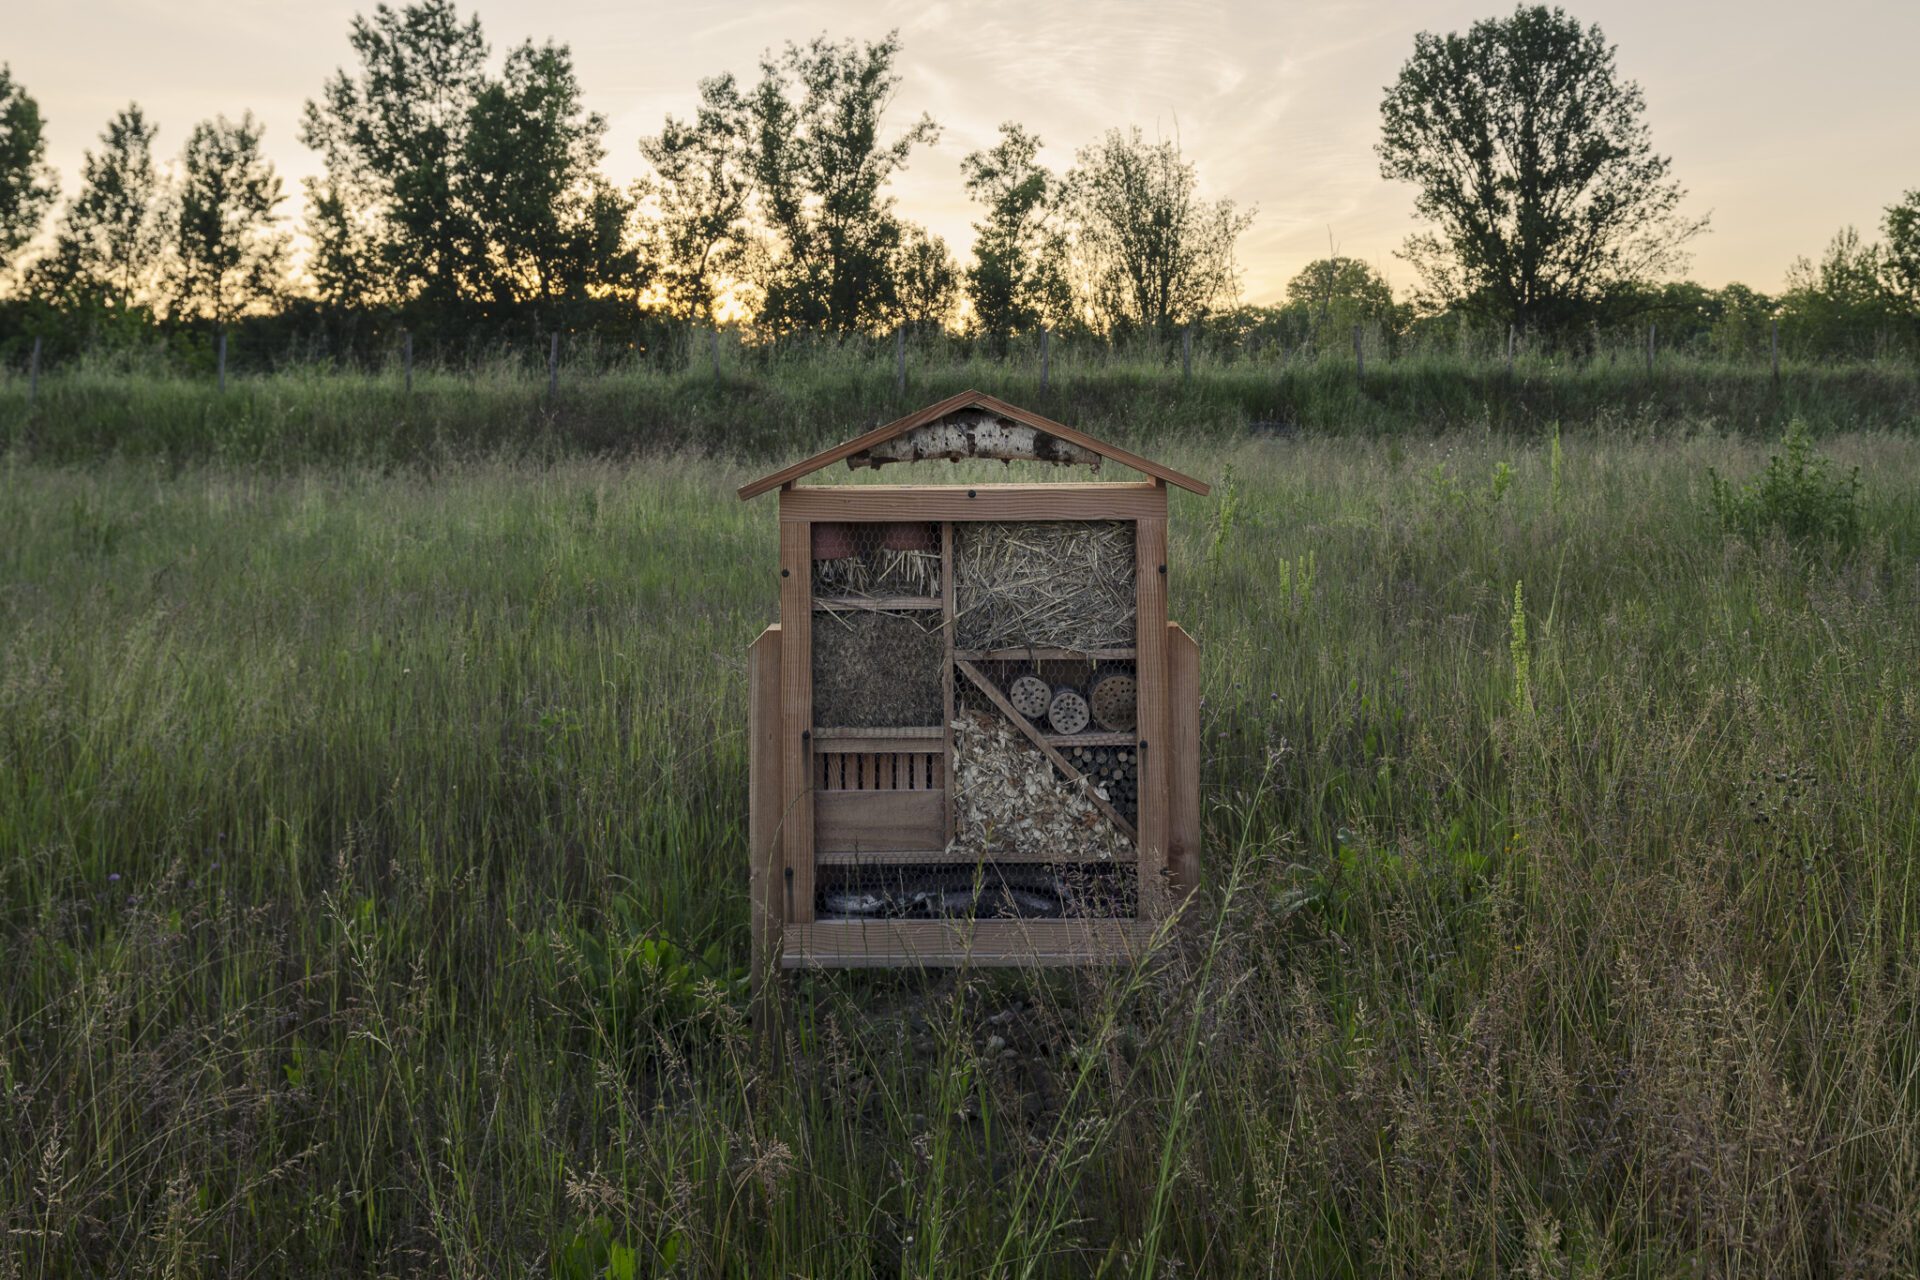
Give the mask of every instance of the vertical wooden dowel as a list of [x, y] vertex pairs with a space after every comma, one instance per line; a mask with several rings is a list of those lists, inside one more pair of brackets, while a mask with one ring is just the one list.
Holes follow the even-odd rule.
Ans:
[[548, 367], [548, 396], [550, 400], [557, 398], [557, 365], [559, 342], [559, 336], [556, 330], [550, 336]]
[[1777, 315], [1771, 319], [1770, 346], [1770, 357], [1773, 381], [1778, 382], [1780, 376], [1779, 355], [1779, 321]]
[[1191, 363], [1192, 351], [1192, 339], [1193, 333], [1192, 326], [1189, 322], [1183, 331], [1183, 379], [1190, 380], [1192, 371]]
[[1508, 328], [1505, 353], [1506, 363], [1506, 372], [1508, 377], [1512, 377], [1515, 356], [1516, 338], [1516, 328], [1511, 322]]
[[227, 349], [227, 332], [223, 327], [218, 334], [217, 376], [219, 392], [225, 393], [226, 385]]
[[1043, 326], [1040, 331], [1041, 365], [1040, 387], [1043, 392], [1048, 389], [1050, 374], [1050, 328]]
[[37, 399], [37, 391], [41, 367], [43, 338], [36, 336], [31, 351], [30, 360], [29, 405], [33, 405]]
[[409, 396], [413, 388], [413, 342], [411, 330], [403, 330], [403, 351], [404, 385], [405, 391]]
[[903, 397], [905, 390], [905, 325], [898, 325], [894, 331], [895, 381], [896, 397]]
[[1647, 330], [1646, 349], [1646, 369], [1648, 376], [1652, 376], [1654, 369], [1657, 334], [1657, 324], [1650, 322]]
[[1360, 324], [1354, 324], [1352, 333], [1353, 348], [1356, 360], [1356, 373], [1358, 378], [1364, 379], [1364, 356], [1362, 340], [1362, 330]]
[[719, 335], [717, 326], [709, 332], [710, 362], [713, 376], [716, 381], [720, 378], [720, 354]]

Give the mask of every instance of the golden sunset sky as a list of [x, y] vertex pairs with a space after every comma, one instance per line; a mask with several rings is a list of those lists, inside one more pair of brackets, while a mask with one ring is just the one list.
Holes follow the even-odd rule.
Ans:
[[[1412, 277], [1392, 253], [1414, 227], [1409, 190], [1381, 180], [1373, 153], [1379, 100], [1420, 30], [1451, 31], [1509, 9], [1498, 4], [1377, 0], [1159, 0], [1155, 3], [986, 2], [604, 3], [593, 0], [487, 0], [476, 7], [496, 57], [526, 36], [570, 44], [590, 106], [609, 119], [607, 173], [622, 182], [643, 172], [636, 141], [694, 103], [698, 78], [727, 69], [750, 78], [762, 49], [817, 34], [872, 39], [898, 27], [904, 44], [895, 123], [929, 112], [945, 130], [939, 144], [918, 154], [895, 190], [902, 212], [940, 234], [964, 259], [973, 215], [959, 176], [960, 157], [990, 142], [1000, 121], [1016, 119], [1039, 133], [1055, 171], [1070, 165], [1074, 149], [1114, 125], [1178, 138], [1208, 191], [1259, 209], [1240, 254], [1248, 301], [1274, 301], [1293, 272], [1330, 248], [1374, 262], [1401, 291]], [[1606, 30], [1623, 72], [1643, 85], [1655, 141], [1690, 191], [1689, 209], [1713, 214], [1687, 274], [1713, 286], [1736, 280], [1773, 291], [1795, 255], [1814, 256], [1841, 225], [1876, 226], [1882, 207], [1920, 184], [1920, 0], [1585, 0], [1569, 10]], [[74, 0], [42, 7], [13, 27], [1, 56], [41, 104], [64, 192], [73, 190], [81, 154], [116, 109], [136, 99], [161, 126], [160, 153], [173, 156], [195, 120], [252, 109], [266, 124], [268, 152], [286, 178], [298, 222], [298, 180], [318, 164], [296, 139], [300, 107], [348, 57], [348, 22], [372, 4], [321, 0]]]

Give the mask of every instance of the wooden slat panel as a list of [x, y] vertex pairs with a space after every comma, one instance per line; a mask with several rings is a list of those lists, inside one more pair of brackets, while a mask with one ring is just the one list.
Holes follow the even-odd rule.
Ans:
[[813, 757], [810, 747], [812, 705], [810, 577], [811, 569], [811, 533], [808, 521], [784, 519], [780, 522], [781, 607], [782, 627], [781, 662], [783, 861], [784, 905], [788, 922], [805, 922], [813, 919]]
[[854, 610], [871, 611], [889, 611], [934, 610], [942, 607], [942, 599], [935, 597], [899, 596], [895, 597], [815, 597], [814, 608], [824, 611], [850, 611]]
[[1118, 828], [1137, 841], [1138, 837], [1134, 826], [1126, 821], [1109, 803], [1100, 797], [1083, 774], [1066, 760], [1025, 717], [1021, 716], [1008, 702], [994, 683], [969, 662], [957, 659], [954, 666], [984, 693], [1008, 720], [1062, 772], [1070, 785], [1077, 781], [1082, 786], [1085, 796]]
[[[856, 851], [815, 849], [816, 866], [884, 866], [898, 863], [911, 865], [952, 864], [956, 862], [955, 854], [942, 847], [929, 849], [899, 850], [867, 848]], [[1111, 857], [1076, 851], [1069, 852], [1051, 851], [1028, 853], [997, 853], [986, 859], [957, 859], [962, 862], [980, 861], [995, 865], [1078, 864], [1109, 866], [1132, 866], [1136, 860], [1131, 852]], [[940, 794], [937, 790], [926, 794]]]
[[814, 923], [787, 929], [783, 963], [788, 967], [876, 967], [1058, 965], [1127, 961], [1141, 954], [1152, 939], [1151, 926], [1131, 920], [1090, 920], [872, 921]]
[[892, 486], [874, 485], [798, 487], [780, 491], [781, 518], [844, 522], [887, 521], [997, 521], [1137, 519], [1166, 513], [1165, 489], [1152, 483], [1074, 485], [989, 485], [967, 486], [921, 485]]
[[1137, 655], [1134, 647], [1079, 650], [1035, 647], [984, 650], [974, 649], [955, 649], [955, 656], [976, 661], [1035, 661], [1129, 660]]
[[[941, 527], [942, 626], [944, 651], [943, 670], [943, 713], [940, 781], [936, 785], [944, 787], [954, 753], [953, 727], [956, 711], [956, 679], [954, 663], [956, 633], [954, 529], [951, 522], [942, 522]], [[949, 787], [943, 817], [943, 837], [950, 844], [955, 837], [955, 796]]]
[[1162, 919], [1169, 900], [1165, 875], [1168, 857], [1169, 789], [1172, 746], [1167, 729], [1166, 520], [1164, 513], [1136, 522], [1136, 670], [1139, 738], [1148, 745], [1139, 753], [1139, 838], [1140, 912], [1145, 919]]
[[[823, 727], [815, 730], [813, 737], [816, 743], [837, 742], [851, 739], [855, 744], [850, 750], [867, 749], [863, 742], [874, 739], [910, 739], [939, 740], [944, 737], [941, 726], [908, 726], [904, 727]], [[934, 749], [934, 742], [926, 742], [921, 749]]]
[[903, 736], [887, 730], [866, 731], [876, 736], [825, 738], [825, 730], [816, 732], [813, 748], [817, 755], [841, 755], [862, 752], [905, 753], [925, 754], [938, 751], [940, 744], [937, 737], [928, 738]]
[[1174, 892], [1182, 897], [1193, 892], [1199, 885], [1202, 830], [1199, 798], [1201, 749], [1199, 703], [1199, 651], [1197, 643], [1176, 622], [1167, 623], [1168, 650], [1168, 705], [1170, 761], [1170, 788], [1168, 825], [1169, 865]]
[[816, 850], [842, 852], [866, 850], [932, 850], [946, 847], [942, 825], [946, 802], [945, 790], [878, 790], [821, 792], [814, 797]]
[[748, 828], [752, 965], [751, 988], [757, 1012], [766, 997], [764, 986], [778, 961], [783, 918], [780, 869], [782, 865], [780, 823], [782, 791], [781, 674], [781, 628], [776, 624], [765, 629], [749, 648], [749, 805]]

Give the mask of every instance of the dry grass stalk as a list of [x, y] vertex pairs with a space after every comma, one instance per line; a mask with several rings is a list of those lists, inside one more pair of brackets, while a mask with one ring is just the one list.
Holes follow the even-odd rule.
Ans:
[[1135, 557], [1132, 525], [1122, 522], [1036, 522], [964, 524], [955, 530], [957, 643], [963, 648], [982, 649], [1024, 646], [1090, 649], [1130, 646], [1135, 640]]
[[835, 597], [934, 596], [940, 593], [940, 556], [938, 552], [890, 549], [882, 547], [842, 558], [815, 560], [813, 568], [813, 589], [816, 595]]

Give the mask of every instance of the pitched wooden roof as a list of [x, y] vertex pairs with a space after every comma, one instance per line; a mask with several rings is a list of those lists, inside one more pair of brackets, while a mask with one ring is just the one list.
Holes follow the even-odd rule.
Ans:
[[970, 389], [919, 410], [740, 487], [738, 493], [741, 500], [751, 499], [834, 463], [860, 455], [878, 445], [956, 413], [977, 408], [1138, 471], [1201, 496], [1211, 492], [1206, 483], [1020, 407]]

